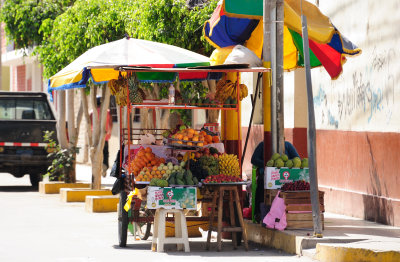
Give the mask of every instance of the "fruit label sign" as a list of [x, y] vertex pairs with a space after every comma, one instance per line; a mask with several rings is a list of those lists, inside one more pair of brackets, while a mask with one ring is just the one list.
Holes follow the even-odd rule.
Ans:
[[154, 192], [154, 197], [156, 201], [164, 199], [164, 197], [163, 190], [158, 190]]
[[271, 173], [271, 177], [270, 175], [272, 181], [276, 180], [279, 180], [280, 178], [280, 176], [279, 169], [275, 169], [277, 170], [272, 170]]
[[197, 206], [197, 187], [162, 187], [164, 188], [158, 187], [149, 186], [147, 190], [147, 208], [150, 209], [164, 208], [167, 209], [186, 209], [195, 210]]
[[280, 189], [283, 184], [300, 180], [305, 180], [303, 181], [309, 182], [309, 172], [308, 168], [302, 168], [304, 169], [296, 168], [279, 168], [281, 169], [274, 167], [266, 167], [264, 171], [264, 188], [267, 189]]
[[288, 181], [290, 176], [290, 173], [288, 171], [284, 171], [282, 175], [283, 175], [284, 179], [284, 181], [280, 181], [281, 183], [283, 183], [281, 182], [285, 183], [287, 182], [285, 181], [290, 182], [292, 181]]

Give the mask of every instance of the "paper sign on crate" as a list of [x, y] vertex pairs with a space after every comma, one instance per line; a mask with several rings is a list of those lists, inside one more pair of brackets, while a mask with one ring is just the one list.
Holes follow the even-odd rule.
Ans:
[[147, 190], [147, 208], [150, 209], [164, 208], [167, 209], [182, 209], [197, 210], [197, 187], [163, 187], [165, 188], [149, 186]]
[[217, 134], [218, 132], [219, 134], [219, 123], [205, 123], [203, 127], [208, 130], [212, 132]]
[[307, 168], [302, 169], [298, 168], [281, 168], [281, 169], [274, 167], [266, 167], [264, 171], [264, 188], [267, 189], [279, 189], [285, 183], [293, 182], [299, 180], [304, 180], [308, 182], [309, 182], [309, 169]]

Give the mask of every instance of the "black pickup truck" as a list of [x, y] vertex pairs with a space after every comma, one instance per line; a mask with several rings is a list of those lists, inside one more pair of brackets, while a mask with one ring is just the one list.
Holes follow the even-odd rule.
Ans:
[[45, 174], [51, 161], [47, 157], [47, 153], [45, 148], [46, 144], [43, 139], [44, 130], [54, 131], [54, 139], [56, 139], [56, 122], [54, 114], [51, 108], [46, 94], [39, 92], [0, 92], [0, 173], [10, 173], [16, 177], [22, 177], [26, 174], [29, 174], [32, 186], [36, 187], [41, 179], [41, 174]]

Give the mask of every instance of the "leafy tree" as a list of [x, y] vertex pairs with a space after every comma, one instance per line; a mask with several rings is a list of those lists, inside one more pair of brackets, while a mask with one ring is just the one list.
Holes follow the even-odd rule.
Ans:
[[138, 0], [133, 2], [135, 6], [132, 13], [132, 20], [128, 25], [127, 30], [133, 37], [143, 39], [165, 43], [178, 46], [184, 48], [207, 55], [210, 54], [211, 47], [202, 36], [202, 29], [205, 21], [209, 19], [218, 2], [212, 0], [203, 5], [192, 8], [187, 8], [185, 0]]
[[35, 51], [44, 67], [44, 76], [49, 77], [53, 75], [71, 62], [83, 53], [92, 47], [122, 38], [125, 33], [125, 25], [128, 20], [124, 17], [125, 9], [130, 9], [131, 1], [117, 1], [95, 0], [85, 1], [87, 0], [77, 0], [74, 5], [61, 15], [54, 20], [49, 19], [45, 21], [40, 29], [44, 37], [41, 45], [36, 48]]
[[[29, 41], [25, 40], [21, 42], [27, 46], [38, 43], [34, 51], [44, 68], [44, 77], [48, 78], [56, 73], [90, 48], [109, 42], [120, 39], [127, 33], [132, 37], [171, 44], [208, 55], [211, 51], [211, 46], [202, 37], [202, 28], [204, 23], [211, 15], [217, 4], [217, 0], [211, 0], [201, 7], [186, 8], [186, 0], [138, 0], [134, 1], [118, 0], [76, 0], [72, 6], [65, 8], [67, 4], [54, 16], [42, 16], [34, 28], [29, 28], [28, 23], [34, 23], [25, 17], [33, 15], [26, 10], [38, 10], [41, 3], [48, 3], [53, 0], [42, 1], [9, 1], [16, 4], [9, 12], [17, 12], [19, 7], [26, 11], [17, 17], [24, 17], [16, 24], [21, 27], [21, 35], [28, 36]], [[100, 160], [104, 137], [97, 137], [91, 146], [92, 171], [95, 179], [101, 173], [94, 169], [94, 163]], [[61, 135], [64, 141], [65, 135], [65, 105], [69, 105], [70, 102], [65, 103], [65, 91], [58, 91], [58, 100], [64, 109], [59, 112], [59, 116]], [[83, 89], [81, 95], [83, 103], [83, 115], [87, 124], [88, 102]], [[104, 102], [101, 107], [107, 108], [109, 100], [109, 88], [102, 87]], [[94, 109], [97, 88], [90, 85], [90, 103]], [[71, 102], [74, 92], [68, 91], [67, 100]], [[103, 128], [102, 114], [97, 127]], [[73, 115], [73, 107], [68, 106], [69, 116]], [[68, 129], [75, 129], [68, 118]], [[57, 3], [69, 3], [74, 1], [62, 1], [58, 0]], [[36, 38], [34, 38], [27, 33], [30, 29]], [[62, 148], [69, 147], [64, 144], [60, 141]], [[77, 141], [70, 142], [71, 146]], [[153, 93], [158, 94], [159, 90]], [[73, 133], [69, 130], [69, 134]]]
[[43, 36], [39, 31], [42, 22], [48, 19], [54, 19], [68, 8], [68, 7], [75, 2], [71, 0], [44, 0], [40, 1], [34, 0], [5, 0], [1, 9], [1, 19], [5, 25], [5, 31], [9, 40], [14, 42], [17, 48], [26, 48], [41, 44]]

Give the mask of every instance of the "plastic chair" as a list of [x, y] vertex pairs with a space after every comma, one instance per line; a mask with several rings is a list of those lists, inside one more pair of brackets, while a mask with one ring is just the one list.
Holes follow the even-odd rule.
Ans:
[[[152, 251], [163, 252], [164, 250], [164, 244], [177, 244], [177, 250], [183, 250], [183, 246], [185, 252], [190, 252], [187, 227], [185, 214], [184, 214], [183, 210], [175, 209], [168, 209], [160, 208], [156, 210], [154, 221], [154, 229], [152, 243]], [[166, 237], [165, 234], [166, 217], [168, 213], [175, 213], [175, 237]], [[155, 249], [157, 245], [157, 250]]]

